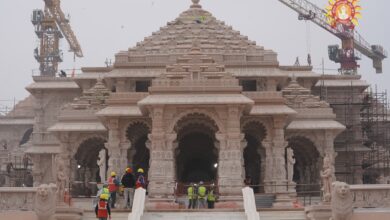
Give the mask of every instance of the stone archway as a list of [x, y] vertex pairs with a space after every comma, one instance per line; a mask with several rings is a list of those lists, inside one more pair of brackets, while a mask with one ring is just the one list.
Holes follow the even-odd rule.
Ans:
[[288, 139], [288, 144], [287, 148], [293, 149], [294, 155], [296, 162], [294, 165], [293, 181], [298, 184], [297, 188], [297, 192], [304, 191], [319, 191], [320, 189], [319, 185], [321, 180], [320, 176], [321, 164], [322, 166], [320, 154], [317, 149], [314, 143], [309, 139], [305, 137], [299, 136], [295, 136]]
[[78, 195], [86, 195], [88, 196], [95, 193], [96, 187], [97, 182], [105, 182], [106, 180], [100, 180], [99, 169], [100, 169], [96, 162], [99, 160], [99, 153], [102, 149], [106, 149], [106, 171], [108, 164], [108, 152], [104, 145], [106, 142], [106, 140], [100, 137], [91, 137], [82, 141], [79, 146], [72, 160], [75, 160], [75, 170], [70, 171], [75, 173], [71, 174], [73, 177], [73, 182], [72, 186], [73, 190], [73, 194]]
[[148, 134], [150, 133], [150, 129], [148, 125], [144, 122], [140, 121], [135, 122], [130, 124], [126, 131], [126, 135], [127, 139], [131, 142], [131, 147], [128, 149], [127, 154], [128, 166], [132, 167], [135, 171], [139, 168], [145, 169], [144, 170], [147, 175], [149, 168], [150, 152], [147, 147], [148, 139]]
[[242, 131], [245, 135], [246, 144], [243, 155], [244, 159], [244, 163], [246, 183], [252, 185], [254, 190], [256, 193], [260, 192], [264, 192], [264, 187], [260, 186], [264, 184], [265, 160], [265, 150], [261, 143], [265, 139], [266, 135], [266, 128], [260, 122], [254, 121], [250, 121], [243, 126]]
[[177, 134], [177, 140], [176, 138], [177, 148], [175, 149], [176, 169], [176, 179], [181, 183], [200, 182], [198, 181], [211, 182], [216, 182], [218, 177], [217, 173], [218, 161], [218, 150], [216, 145], [218, 145], [215, 135], [218, 130], [218, 128], [214, 120], [203, 114], [197, 113], [193, 113], [185, 116], [178, 121], [174, 129]]

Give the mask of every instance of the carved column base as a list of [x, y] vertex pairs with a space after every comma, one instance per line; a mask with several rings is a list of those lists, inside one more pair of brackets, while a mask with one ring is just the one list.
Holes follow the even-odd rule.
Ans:
[[297, 196], [296, 189], [296, 183], [294, 182], [290, 182], [288, 185], [288, 192], [290, 195], [290, 196], [295, 198]]
[[241, 179], [237, 180], [226, 178], [220, 178], [219, 181], [218, 186], [219, 184], [219, 189], [218, 191], [220, 196], [242, 196], [243, 181]]
[[329, 220], [331, 216], [331, 209], [330, 205], [317, 205], [313, 206], [307, 207], [305, 209], [305, 213], [306, 219], [311, 220]]
[[149, 195], [148, 193], [149, 198], [160, 199], [174, 199], [174, 183], [170, 183], [162, 181], [160, 182], [154, 180], [149, 182], [148, 189]]
[[287, 193], [276, 193], [276, 197], [275, 201], [273, 205], [273, 208], [293, 208], [293, 198]]

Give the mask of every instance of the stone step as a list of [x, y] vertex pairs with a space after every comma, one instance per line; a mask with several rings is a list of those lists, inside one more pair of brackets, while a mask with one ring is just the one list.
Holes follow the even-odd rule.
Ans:
[[271, 208], [275, 200], [275, 196], [273, 195], [267, 195], [257, 194], [259, 195], [255, 195], [255, 199], [256, 207], [259, 208]]
[[[194, 212], [179, 211], [175, 212], [148, 212], [144, 214], [141, 220], [247, 220], [246, 216], [244, 212], [232, 212], [212, 211]], [[260, 211], [260, 220], [305, 220], [305, 216], [304, 211]], [[114, 211], [112, 214], [112, 219], [117, 220], [127, 220], [129, 212], [123, 212]], [[84, 212], [83, 220], [96, 220], [95, 212], [88, 211]]]

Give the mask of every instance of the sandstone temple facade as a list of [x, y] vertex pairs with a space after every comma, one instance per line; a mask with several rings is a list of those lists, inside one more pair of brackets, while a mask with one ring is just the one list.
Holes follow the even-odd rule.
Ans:
[[[260, 192], [290, 195], [296, 192], [295, 184], [319, 184], [323, 160], [327, 154], [331, 157], [333, 169], [337, 173], [337, 161], [348, 155], [338, 150], [336, 138], [345, 128], [340, 119], [337, 108], [331, 108], [329, 103], [320, 99], [321, 86], [326, 85], [329, 96], [340, 96], [349, 85], [356, 91], [362, 93], [369, 85], [357, 76], [336, 76], [316, 74], [310, 66], [281, 66], [277, 59], [277, 53], [258, 45], [202, 8], [197, 0], [176, 19], [127, 50], [118, 52], [113, 65], [106, 67], [86, 67], [81, 74], [74, 77], [59, 77], [33, 76], [34, 82], [26, 88], [32, 95], [15, 109], [15, 113], [0, 118], [1, 139], [10, 146], [6, 152], [15, 152], [19, 155], [26, 154], [30, 158], [34, 185], [53, 182], [58, 158], [66, 162], [67, 185], [74, 188], [90, 187], [99, 182], [105, 182], [99, 177], [98, 154], [102, 149], [106, 149], [107, 165], [104, 172], [123, 173], [126, 167], [143, 168], [147, 171], [149, 197], [159, 199], [173, 197], [175, 183], [183, 184], [201, 180], [218, 184], [220, 195], [228, 200], [240, 194], [246, 178]], [[293, 168], [293, 174], [288, 175], [287, 148], [292, 149], [296, 161]], [[20, 139], [31, 134], [31, 138], [20, 145]], [[363, 179], [361, 174], [356, 179]]]

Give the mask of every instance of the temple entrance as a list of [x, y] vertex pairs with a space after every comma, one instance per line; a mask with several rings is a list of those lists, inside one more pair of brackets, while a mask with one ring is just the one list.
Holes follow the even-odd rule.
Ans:
[[264, 126], [257, 122], [249, 122], [244, 126], [243, 131], [245, 135], [245, 140], [247, 141], [247, 145], [244, 149], [244, 153], [243, 158], [244, 156], [245, 177], [245, 181], [247, 185], [251, 185], [255, 193], [259, 193], [264, 192], [264, 186], [261, 186], [264, 180], [264, 168], [262, 162], [265, 158], [265, 151], [261, 143], [265, 137], [266, 133]]
[[142, 168], [147, 175], [149, 169], [149, 165], [150, 153], [149, 149], [146, 146], [148, 139], [147, 135], [151, 132], [149, 128], [144, 122], [135, 122], [130, 125], [127, 130], [127, 138], [131, 143], [131, 147], [127, 153], [128, 162], [128, 166], [134, 168], [132, 169], [136, 171], [138, 168]]
[[[107, 141], [99, 137], [94, 137], [86, 140], [81, 143], [74, 157], [76, 167], [75, 172], [76, 173], [72, 174], [74, 180], [72, 184], [72, 193], [77, 196], [80, 195], [88, 196], [95, 193], [96, 189], [96, 184], [99, 182], [105, 182], [106, 180], [100, 180], [99, 169], [100, 169], [96, 162], [99, 160], [99, 153], [102, 149], [105, 149], [106, 159], [108, 162], [108, 152], [105, 148], [103, 144]], [[108, 163], [106, 162], [106, 171]]]
[[292, 148], [296, 162], [295, 161], [294, 168], [293, 181], [298, 184], [297, 189], [296, 187], [297, 192], [308, 191], [319, 191], [320, 189], [319, 184], [321, 180], [320, 175], [320, 171], [322, 167], [322, 160], [320, 160], [320, 155], [313, 142], [308, 139], [304, 137], [293, 137], [288, 140], [288, 147]]
[[178, 135], [177, 138], [178, 146], [175, 151], [176, 159], [176, 171], [177, 181], [187, 184], [193, 182], [198, 182], [202, 181], [208, 183], [216, 183], [217, 179], [218, 161], [218, 152], [216, 145], [215, 133], [217, 130], [217, 126], [215, 125], [213, 120], [202, 114], [191, 114], [179, 121], [175, 129]]

